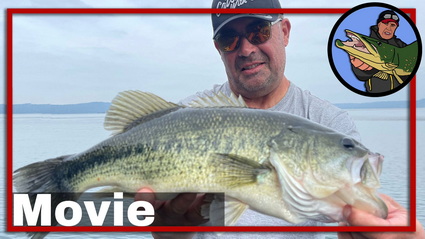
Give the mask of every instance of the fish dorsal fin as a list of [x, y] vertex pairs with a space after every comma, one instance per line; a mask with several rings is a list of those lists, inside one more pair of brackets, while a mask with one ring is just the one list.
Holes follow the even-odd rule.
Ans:
[[189, 104], [190, 107], [197, 108], [219, 107], [238, 107], [247, 108], [247, 106], [244, 100], [240, 94], [238, 98], [233, 92], [232, 92], [230, 96], [225, 95], [224, 93], [220, 92], [216, 93], [214, 92], [209, 95], [205, 93], [201, 93], [198, 97], [191, 102]]
[[146, 92], [131, 90], [133, 91], [128, 91], [120, 92], [113, 100], [109, 109], [106, 114], [104, 125], [104, 129], [111, 131], [115, 134], [124, 132], [133, 126], [139, 120], [149, 115], [160, 112], [164, 112], [163, 114], [159, 114], [158, 117], [174, 109], [180, 108], [181, 106], [167, 101], [154, 94]]

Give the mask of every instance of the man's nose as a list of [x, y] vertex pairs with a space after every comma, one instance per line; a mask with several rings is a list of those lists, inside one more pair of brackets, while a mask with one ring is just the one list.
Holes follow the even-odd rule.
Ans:
[[251, 55], [253, 53], [258, 49], [257, 46], [249, 42], [246, 37], [242, 37], [240, 44], [239, 51], [238, 55], [243, 57], [247, 57]]

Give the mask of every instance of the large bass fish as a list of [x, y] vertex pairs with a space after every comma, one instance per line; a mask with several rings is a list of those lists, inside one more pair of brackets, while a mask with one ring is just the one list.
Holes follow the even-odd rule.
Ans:
[[[73, 192], [69, 198], [52, 198], [53, 205], [65, 200], [77, 200], [79, 193], [98, 186], [112, 186], [124, 192], [135, 192], [146, 185], [156, 192], [223, 192], [227, 203], [225, 225], [232, 225], [247, 208], [295, 223], [310, 220], [333, 222], [342, 220], [342, 208], [348, 204], [383, 218], [387, 216], [386, 204], [376, 195], [376, 189], [380, 186], [379, 179], [383, 157], [370, 151], [356, 140], [303, 118], [285, 113], [246, 108], [241, 97], [219, 95], [201, 98], [190, 108], [167, 102], [154, 94], [137, 91], [127, 91], [121, 93], [114, 99], [106, 116], [105, 128], [114, 132], [113, 136], [83, 152], [31, 164], [16, 170], [13, 179], [17, 192], [32, 193]], [[210, 218], [214, 216], [214, 211], [210, 211]]]

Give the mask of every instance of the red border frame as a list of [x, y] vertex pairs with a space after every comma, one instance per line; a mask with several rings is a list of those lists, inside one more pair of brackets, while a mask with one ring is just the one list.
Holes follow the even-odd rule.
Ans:
[[[388, 231], [407, 232], [416, 230], [416, 119], [416, 75], [410, 82], [410, 172], [410, 226], [390, 227], [341, 227], [337, 226], [315, 227], [300, 227], [290, 226], [286, 227], [270, 226], [248, 227], [239, 226], [223, 227], [213, 227], [195, 226], [169, 227], [165, 226], [159, 227], [129, 227], [125, 226], [119, 227], [110, 226], [100, 227], [33, 227], [13, 226], [13, 206], [13, 186], [12, 182], [13, 164], [13, 56], [13, 16], [16, 14], [198, 14], [227, 13], [266, 13], [305, 14], [343, 14], [351, 9], [337, 8], [322, 8], [318, 9], [308, 8], [272, 9], [207, 9], [203, 8], [175, 9], [158, 8], [154, 9], [130, 9], [126, 8], [118, 9], [53, 9], [43, 8], [27, 9], [23, 8], [21, 9], [7, 9], [7, 15], [6, 22], [7, 26], [6, 33], [7, 54], [6, 59], [6, 69], [7, 73], [6, 86], [6, 151], [7, 161], [6, 165], [7, 183], [6, 203], [7, 207], [7, 221], [6, 230], [10, 232], [16, 232], [35, 231], [39, 232], [54, 231], [72, 231], [76, 232], [87, 231], [126, 231], [130, 232], [135, 231], [240, 231], [248, 232], [261, 231], [283, 232], [285, 231], [298, 232], [296, 231], [312, 232], [321, 231], [325, 232], [368, 231]], [[401, 10], [410, 16], [413, 22], [416, 23], [416, 8], [406, 8]]]

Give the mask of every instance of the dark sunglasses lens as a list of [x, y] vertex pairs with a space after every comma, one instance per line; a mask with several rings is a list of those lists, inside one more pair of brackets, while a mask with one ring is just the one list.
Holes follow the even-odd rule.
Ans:
[[271, 34], [271, 24], [268, 22], [264, 22], [262, 23], [261, 23], [252, 27], [252, 28], [247, 31], [247, 38], [249, 41], [251, 43], [255, 45], [260, 44], [265, 42], [270, 38]]
[[218, 45], [222, 51], [235, 51], [239, 44], [239, 36], [221, 36], [217, 38], [217, 41]]
[[238, 47], [239, 41], [240, 36], [224, 35], [220, 35], [216, 40], [219, 46], [219, 47], [222, 51], [229, 52], [234, 50]]
[[[251, 44], [257, 45], [266, 42], [270, 38], [271, 34], [271, 22], [264, 21], [247, 27], [246, 32], [246, 37]], [[240, 37], [234, 33], [230, 33], [224, 32], [218, 35], [216, 39], [220, 49], [225, 52], [230, 52], [236, 50], [239, 46], [240, 41]]]

